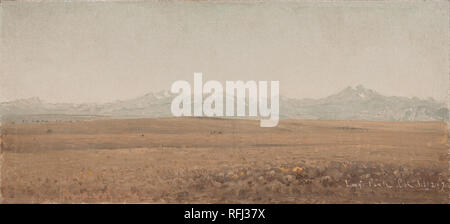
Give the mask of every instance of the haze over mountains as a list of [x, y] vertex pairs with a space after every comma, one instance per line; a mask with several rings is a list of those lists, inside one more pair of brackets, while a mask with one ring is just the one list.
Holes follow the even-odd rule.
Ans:
[[[384, 96], [374, 91], [360, 85], [354, 88], [348, 87], [336, 94], [320, 99], [294, 99], [280, 96], [280, 119], [302, 119], [325, 120], [361, 120], [384, 121], [449, 121], [449, 112], [446, 105], [431, 98], [425, 99], [390, 96]], [[14, 115], [90, 115], [112, 117], [143, 117], [147, 118], [158, 117], [172, 117], [170, 109], [170, 105], [175, 95], [167, 91], [153, 93], [149, 93], [140, 97], [128, 100], [124, 100], [101, 104], [46, 103], [38, 98], [34, 98], [22, 99], [8, 102], [0, 103], [0, 114], [3, 116]]]

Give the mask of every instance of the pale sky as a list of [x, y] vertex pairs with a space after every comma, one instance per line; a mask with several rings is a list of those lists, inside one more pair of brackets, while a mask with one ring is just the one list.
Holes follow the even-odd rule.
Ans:
[[204, 80], [280, 80], [280, 95], [297, 98], [321, 98], [337, 92], [346, 87], [360, 84], [386, 95], [430, 97], [443, 101], [447, 98], [449, 83], [449, 5], [448, 1], [340, 2], [318, 4], [309, 2], [243, 3], [170, 2], [166, 3], [21, 3], [2, 1], [1, 23], [2, 53], [0, 72], [0, 102], [22, 98], [37, 97], [49, 102], [103, 102], [134, 98], [150, 92], [169, 90], [172, 83], [177, 80], [187, 80], [192, 83], [194, 72], [203, 72]]

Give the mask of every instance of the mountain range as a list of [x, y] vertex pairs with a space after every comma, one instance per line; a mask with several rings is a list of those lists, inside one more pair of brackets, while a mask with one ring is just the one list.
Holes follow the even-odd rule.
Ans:
[[[302, 119], [325, 120], [361, 120], [384, 121], [449, 121], [449, 111], [445, 103], [439, 102], [431, 98], [424, 99], [382, 95], [372, 90], [359, 85], [355, 87], [348, 87], [337, 93], [324, 98], [316, 99], [297, 99], [280, 96], [280, 119]], [[116, 101], [108, 103], [96, 104], [47, 103], [36, 97], [0, 103], [0, 115], [6, 116], [11, 115], [38, 115], [42, 114], [75, 115], [90, 115], [114, 117], [172, 117], [170, 107], [172, 100], [175, 96], [168, 91], [160, 91], [162, 92], [150, 93], [133, 99]]]

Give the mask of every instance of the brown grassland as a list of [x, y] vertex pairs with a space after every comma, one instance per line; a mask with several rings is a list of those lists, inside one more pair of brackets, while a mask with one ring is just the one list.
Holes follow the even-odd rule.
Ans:
[[449, 203], [448, 129], [446, 124], [441, 122], [394, 122], [282, 120], [278, 126], [273, 128], [259, 128], [259, 121], [254, 120], [191, 118], [165, 118], [161, 119], [134, 119], [16, 124], [3, 124], [2, 132], [1, 199], [3, 203], [173, 203]]

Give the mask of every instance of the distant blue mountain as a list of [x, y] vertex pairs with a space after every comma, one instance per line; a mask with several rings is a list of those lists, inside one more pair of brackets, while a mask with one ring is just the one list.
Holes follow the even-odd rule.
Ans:
[[[449, 121], [449, 112], [446, 105], [431, 98], [425, 99], [390, 96], [384, 96], [374, 91], [360, 85], [354, 88], [348, 87], [336, 94], [320, 99], [296, 99], [280, 96], [280, 119], [287, 119], [341, 120], [362, 120], [385, 121]], [[155, 93], [150, 93], [140, 97], [128, 100], [124, 100], [101, 104], [81, 104], [59, 103], [54, 104], [44, 102], [38, 98], [32, 98], [24, 99], [8, 102], [0, 103], [0, 115], [28, 115], [51, 114], [90, 115], [110, 116], [119, 117], [171, 117], [170, 105], [174, 95], [167, 91], [163, 91]]]

